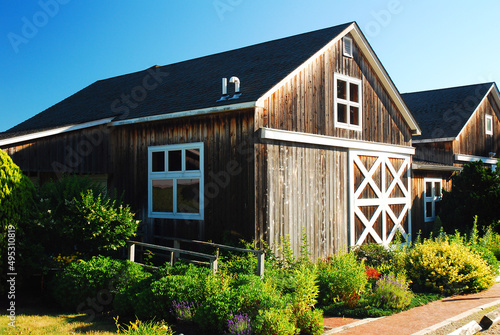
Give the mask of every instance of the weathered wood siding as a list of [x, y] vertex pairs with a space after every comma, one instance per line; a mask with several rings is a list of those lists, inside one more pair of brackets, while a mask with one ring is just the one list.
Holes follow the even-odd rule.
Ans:
[[[500, 154], [500, 122], [499, 120], [500, 114], [499, 106], [496, 105], [490, 93], [487, 99], [484, 99], [483, 102], [472, 116], [458, 137], [453, 143], [453, 154], [461, 154], [489, 157], [489, 152], [493, 152], [497, 153], [497, 158]], [[485, 130], [485, 115], [491, 115], [493, 118], [493, 135], [486, 135]]]
[[416, 149], [414, 159], [428, 162], [439, 163], [449, 165], [454, 165], [453, 142], [451, 141], [447, 141], [445, 142], [419, 143], [413, 143]]
[[[214, 240], [219, 242], [223, 240], [224, 234], [252, 239], [254, 235], [254, 153], [253, 144], [254, 128], [253, 109], [243, 111], [188, 118], [181, 118], [162, 121], [119, 126], [113, 131], [113, 160], [117, 168], [111, 182], [112, 186], [125, 191], [125, 199], [132, 204], [143, 219], [147, 219], [148, 190], [148, 147], [161, 145], [200, 142], [204, 142], [204, 171], [205, 221], [190, 220], [154, 219], [148, 221], [154, 228], [153, 234], [177, 237]], [[228, 171], [239, 171], [230, 175]], [[229, 176], [229, 183], [225, 180]]]
[[110, 150], [109, 135], [112, 129], [102, 126], [52, 136], [38, 139], [25, 143], [10, 147], [3, 147], [17, 165], [26, 173], [44, 173], [56, 177], [62, 173], [91, 174], [108, 174], [111, 170]]
[[[347, 150], [278, 142], [261, 145], [259, 155], [266, 158], [268, 163], [265, 170], [261, 171], [262, 180], [255, 180], [260, 184], [267, 184], [266, 196], [259, 205], [264, 213], [258, 216], [260, 222], [263, 218], [267, 225], [267, 229], [259, 228], [264, 231], [263, 237], [275, 248], [280, 244], [282, 238], [288, 237], [295, 252], [298, 253], [303, 231], [307, 234], [310, 250], [313, 257], [325, 257], [347, 248], [347, 218], [348, 214], [347, 197], [347, 170], [343, 167], [347, 166]], [[265, 191], [258, 185], [259, 192]]]
[[[340, 41], [317, 58], [264, 101], [264, 108], [256, 115], [256, 128], [264, 127], [369, 141], [402, 145], [411, 145], [411, 131], [384, 89], [379, 79], [365, 58], [355, 45], [353, 58], [343, 57], [342, 52], [342, 42]], [[336, 128], [334, 124], [334, 72], [362, 80], [363, 110], [362, 120], [363, 130], [359, 131]]]
[[442, 179], [442, 187], [447, 191], [451, 191], [451, 177], [454, 172], [423, 171], [425, 170], [413, 170], [412, 177], [412, 193], [413, 197], [412, 212], [412, 240], [414, 240], [420, 231], [423, 237], [428, 237], [431, 231], [432, 231], [434, 222], [425, 222], [424, 212], [425, 200], [425, 187], [424, 178], [437, 178]]
[[[263, 108], [256, 109], [255, 129], [263, 127], [390, 144], [411, 146], [411, 131], [366, 59], [355, 44], [353, 58], [343, 57], [342, 52], [342, 42], [338, 42], [310, 63], [265, 100]], [[281, 238], [289, 235], [293, 249], [298, 255], [303, 226], [311, 242], [311, 252], [314, 257], [323, 257], [347, 248], [348, 244], [349, 211], [348, 198], [349, 186], [347, 149], [271, 141], [265, 143], [261, 141], [256, 148], [256, 192], [261, 198], [256, 199], [256, 236], [265, 237], [270, 243], [279, 243]], [[334, 72], [362, 80], [362, 132], [335, 127], [334, 112]]]

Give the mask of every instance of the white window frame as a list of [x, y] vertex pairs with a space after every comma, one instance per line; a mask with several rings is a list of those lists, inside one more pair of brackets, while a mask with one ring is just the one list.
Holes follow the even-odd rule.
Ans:
[[353, 42], [351, 38], [346, 36], [343, 38], [342, 45], [343, 43], [343, 56], [351, 58], [353, 57]]
[[[352, 130], [361, 131], [362, 129], [362, 106], [363, 98], [362, 81], [359, 79], [335, 73], [334, 72], [334, 123], [335, 127], [348, 129]], [[347, 85], [347, 100], [343, 99], [337, 97], [337, 90], [338, 80], [346, 81]], [[350, 94], [350, 83], [358, 85], [359, 90], [358, 94], [359, 102], [354, 102], [349, 100]], [[346, 117], [347, 121], [346, 123], [338, 121], [338, 103], [346, 105]], [[350, 108], [351, 106], [359, 108], [358, 109], [359, 116], [358, 114], [359, 125], [355, 125], [351, 124], [350, 115]]]
[[[425, 222], [435, 221], [436, 217], [436, 206], [435, 208], [436, 203], [442, 200], [443, 181], [439, 178], [424, 178], [424, 218]], [[427, 196], [426, 193], [427, 187], [427, 183], [432, 183], [432, 192], [431, 196]], [[432, 212], [430, 216], [427, 215], [427, 203], [432, 203]], [[436, 194], [436, 183], [439, 183], [440, 194], [438, 197]]]
[[[177, 144], [148, 147], [148, 217], [153, 218], [181, 219], [200, 220], [204, 220], [204, 142], [194, 142], [196, 143]], [[177, 179], [199, 179], [199, 213], [181, 213], [177, 212]], [[153, 180], [166, 180], [173, 179], [173, 212], [153, 212]], [[186, 149], [198, 149], [200, 153], [200, 170], [192, 171], [186, 169]], [[168, 171], [168, 151], [178, 151], [180, 150], [182, 154], [181, 159], [181, 171]], [[152, 161], [153, 152], [165, 152], [165, 171], [157, 172], [152, 171], [153, 166]]]
[[[493, 135], [493, 119], [492, 115], [485, 115], [485, 134], [488, 135]], [[490, 121], [490, 129], [488, 129], [488, 121]]]

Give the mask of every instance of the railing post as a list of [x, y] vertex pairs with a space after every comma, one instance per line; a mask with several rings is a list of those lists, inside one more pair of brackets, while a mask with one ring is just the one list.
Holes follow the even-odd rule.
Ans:
[[212, 260], [212, 270], [214, 274], [218, 271], [218, 258], [214, 258], [216, 259]]
[[135, 245], [134, 243], [130, 241], [128, 244], [129, 261], [131, 262], [135, 262]]
[[170, 259], [171, 266], [174, 266], [176, 260], [175, 257], [175, 252], [171, 251], [173, 252], [170, 252], [171, 260]]
[[[178, 260], [180, 256], [179, 252], [174, 252], [173, 256], [174, 262], [174, 263]], [[174, 248], [176, 249], [180, 249], [180, 242], [178, 240], [174, 240]]]
[[262, 279], [264, 276], [264, 271], [265, 253], [262, 251], [257, 254], [258, 260], [258, 267], [257, 272], [258, 276]]

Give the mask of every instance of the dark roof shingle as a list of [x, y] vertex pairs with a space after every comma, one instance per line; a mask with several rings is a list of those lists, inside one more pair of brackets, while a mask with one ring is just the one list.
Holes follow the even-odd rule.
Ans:
[[[27, 133], [108, 118], [127, 119], [205, 108], [237, 103], [255, 101], [339, 34], [352, 23], [347, 23], [341, 25], [229, 51], [164, 66], [155, 66], [146, 70], [98, 81], [92, 84], [42, 112], [8, 130], [1, 137], [10, 137], [22, 133]], [[216, 102], [221, 96], [221, 78], [235, 76], [241, 80], [241, 95], [240, 99], [223, 102]]]
[[457, 87], [440, 89], [409, 93], [401, 94], [406, 104], [420, 126], [423, 134], [414, 138], [416, 140], [457, 137], [488, 91], [494, 83], [484, 83]]

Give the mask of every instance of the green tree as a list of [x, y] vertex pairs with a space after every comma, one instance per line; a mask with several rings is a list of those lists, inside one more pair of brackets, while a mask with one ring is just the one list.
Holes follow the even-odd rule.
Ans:
[[[484, 228], [500, 220], [500, 212], [498, 209], [500, 206], [500, 168], [495, 170], [484, 167], [481, 161], [469, 163], [465, 165], [461, 173], [452, 176], [452, 188], [450, 192], [444, 191], [439, 215], [443, 223], [443, 227], [446, 232], [452, 233], [456, 230], [468, 234], [471, 230], [476, 214], [478, 219], [477, 224], [480, 232], [484, 231]], [[500, 227], [495, 228], [498, 233]]]
[[8, 262], [7, 251], [9, 240], [9, 229], [11, 232], [10, 238], [15, 250], [13, 248], [11, 256], [15, 256], [14, 263], [10, 264], [16, 269], [8, 272], [18, 272], [17, 264], [19, 264], [21, 247], [23, 243], [23, 232], [22, 225], [29, 219], [33, 203], [34, 187], [29, 178], [22, 173], [20, 169], [4, 151], [0, 149], [0, 264], [2, 271], [0, 287], [0, 291], [2, 291], [2, 286], [5, 282], [3, 277], [7, 271], [5, 271]]

